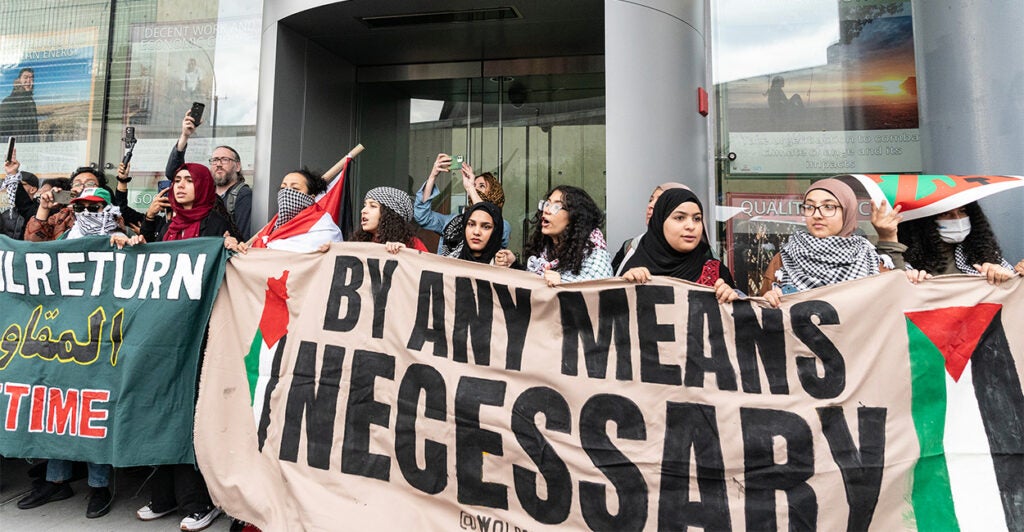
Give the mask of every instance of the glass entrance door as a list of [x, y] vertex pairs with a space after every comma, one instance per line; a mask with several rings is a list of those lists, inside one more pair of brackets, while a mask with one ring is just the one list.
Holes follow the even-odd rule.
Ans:
[[[357, 166], [358, 199], [373, 186], [391, 185], [415, 194], [428, 176], [438, 153], [464, 156], [477, 173], [492, 172], [502, 183], [506, 199], [502, 214], [512, 227], [509, 247], [519, 255], [538, 201], [555, 185], [570, 184], [586, 189], [603, 209], [605, 204], [605, 119], [604, 76], [603, 72], [566, 74], [495, 75], [453, 78], [365, 82], [358, 85], [357, 137], [367, 148]], [[441, 193], [433, 203], [433, 210], [444, 213], [460, 212], [467, 202], [460, 178], [444, 173], [435, 182]], [[421, 234], [431, 249], [437, 244], [437, 235]]]

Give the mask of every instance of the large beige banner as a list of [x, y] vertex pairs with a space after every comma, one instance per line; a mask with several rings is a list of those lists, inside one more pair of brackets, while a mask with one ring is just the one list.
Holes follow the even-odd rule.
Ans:
[[911, 286], [900, 272], [788, 296], [781, 309], [765, 308], [758, 299], [720, 306], [707, 288], [662, 278], [644, 286], [609, 280], [549, 288], [536, 276], [404, 250], [395, 256], [372, 244], [337, 244], [325, 255], [257, 250], [232, 258], [214, 309], [196, 420], [196, 452], [214, 499], [226, 512], [269, 530], [456, 530], [509, 532], [555, 528], [606, 530], [941, 529], [1020, 529], [1024, 522], [1024, 397], [1022, 393], [1024, 290], [1020, 278], [994, 287], [977, 278], [957, 275]]

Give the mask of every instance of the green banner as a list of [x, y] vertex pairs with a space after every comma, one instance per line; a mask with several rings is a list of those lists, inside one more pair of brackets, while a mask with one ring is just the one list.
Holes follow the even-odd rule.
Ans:
[[10, 457], [71, 459], [120, 466], [194, 462], [192, 431], [198, 360], [206, 326], [228, 256], [219, 238], [200, 238], [182, 242], [152, 243], [119, 250], [110, 246], [106, 238], [87, 238], [41, 243], [20, 242], [0, 236], [0, 424], [0, 454]]

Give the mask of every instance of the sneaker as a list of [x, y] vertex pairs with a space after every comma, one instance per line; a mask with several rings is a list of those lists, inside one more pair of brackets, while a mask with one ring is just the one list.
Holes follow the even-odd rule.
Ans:
[[108, 487], [92, 487], [86, 514], [86, 518], [96, 518], [104, 516], [110, 511], [112, 500], [112, 495]]
[[177, 507], [176, 506], [165, 510], [154, 510], [154, 505], [151, 501], [149, 504], [137, 510], [136, 515], [139, 520], [144, 521], [151, 521], [165, 516], [176, 511]]
[[68, 482], [57, 483], [46, 481], [43, 482], [35, 486], [33, 490], [25, 497], [18, 501], [17, 506], [21, 509], [29, 509], [44, 505], [50, 502], [62, 500], [72, 497], [74, 493]]
[[184, 518], [180, 523], [180, 529], [186, 531], [199, 531], [204, 529], [211, 525], [215, 519], [222, 514], [222, 509], [215, 507], [205, 512], [197, 512]]

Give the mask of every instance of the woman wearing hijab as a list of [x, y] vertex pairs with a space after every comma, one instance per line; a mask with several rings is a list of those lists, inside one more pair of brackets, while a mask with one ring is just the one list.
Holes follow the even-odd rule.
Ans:
[[356, 230], [352, 236], [352, 241], [373, 242], [385, 244], [388, 252], [397, 254], [400, 249], [408, 247], [424, 252], [428, 251], [422, 241], [415, 236], [416, 228], [412, 223], [413, 215], [412, 199], [404, 191], [391, 187], [377, 187], [367, 192], [361, 212], [360, 228]]
[[[908, 264], [930, 275], [953, 274], [959, 273], [984, 276], [990, 284], [998, 284], [1015, 276], [1014, 267], [1004, 259], [999, 245], [985, 215], [977, 201], [933, 216], [900, 223], [899, 240], [908, 247], [904, 255]], [[1024, 273], [1024, 260], [1020, 266]]]
[[[637, 236], [627, 240], [624, 242], [612, 260], [612, 266], [615, 271], [615, 275], [622, 275], [625, 270], [625, 264], [633, 254], [645, 233], [642, 233]], [[652, 192], [650, 196], [646, 211], [645, 224], [645, 228], [650, 221], [655, 204], [664, 191], [679, 188], [689, 189], [685, 185], [675, 182], [666, 182], [656, 187]]]
[[[194, 163], [185, 163], [175, 173], [171, 186], [155, 196], [148, 209], [140, 231], [147, 241], [168, 241], [181, 240], [203, 236], [222, 237], [226, 232], [237, 239], [239, 233], [223, 203], [216, 193], [211, 173], [206, 166]], [[166, 219], [161, 223], [158, 219], [158, 214], [168, 208], [172, 211], [171, 219]]]
[[[217, 196], [212, 176], [208, 168], [201, 164], [187, 163], [179, 167], [173, 178], [171, 187], [156, 196], [147, 211], [141, 231], [148, 241], [175, 241], [207, 236], [220, 237], [227, 233], [236, 239], [240, 237], [221, 199]], [[180, 522], [180, 530], [201, 530], [209, 526], [223, 512], [213, 504], [201, 472], [192, 464], [159, 465], [151, 480], [151, 502], [136, 512], [137, 518], [144, 521], [155, 520], [178, 510], [186, 515]], [[171, 218], [160, 224], [156, 214], [169, 207], [172, 212]], [[205, 350], [205, 338], [201, 349]]]
[[901, 218], [899, 205], [891, 211], [872, 204], [871, 222], [878, 235], [878, 248], [865, 238], [854, 234], [857, 226], [858, 201], [851, 187], [837, 178], [828, 178], [812, 184], [805, 194], [800, 209], [805, 218], [807, 230], [794, 233], [769, 265], [762, 282], [761, 293], [773, 306], [778, 306], [782, 295], [861, 278], [895, 269], [903, 270], [903, 253], [907, 248], [897, 240], [897, 226]]
[[503, 220], [501, 210], [497, 205], [489, 202], [480, 202], [472, 205], [465, 210], [463, 214], [464, 223], [461, 228], [461, 238], [450, 238], [449, 243], [453, 246], [445, 256], [484, 264], [517, 267], [512, 253], [502, 249], [501, 233], [496, 229]]
[[654, 275], [667, 276], [713, 287], [720, 302], [730, 302], [738, 298], [730, 271], [722, 262], [714, 258], [706, 233], [702, 206], [698, 198], [688, 189], [677, 188], [664, 191], [656, 201], [648, 221], [648, 229], [631, 256], [624, 264], [624, 280], [646, 284]]
[[523, 253], [528, 257], [526, 269], [545, 278], [549, 286], [555, 286], [563, 282], [574, 282], [607, 278], [612, 276], [611, 258], [603, 235], [599, 228], [605, 216], [590, 196], [584, 190], [573, 186], [561, 185], [554, 188], [538, 206], [538, 211], [532, 222], [534, 228]]

